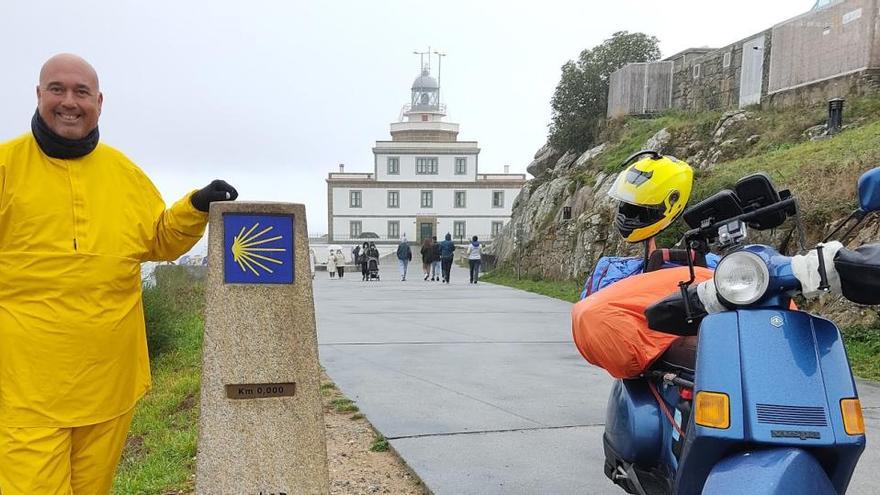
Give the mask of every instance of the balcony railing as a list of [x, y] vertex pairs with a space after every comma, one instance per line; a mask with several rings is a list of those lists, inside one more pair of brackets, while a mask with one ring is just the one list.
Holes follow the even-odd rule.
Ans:
[[356, 173], [334, 172], [330, 172], [329, 175], [329, 179], [340, 180], [361, 180], [365, 181], [374, 179], [374, 173]]
[[477, 174], [477, 181], [502, 181], [506, 180], [513, 181], [522, 181], [526, 180], [526, 175], [517, 173], [512, 174], [490, 173], [486, 173], [482, 174]]

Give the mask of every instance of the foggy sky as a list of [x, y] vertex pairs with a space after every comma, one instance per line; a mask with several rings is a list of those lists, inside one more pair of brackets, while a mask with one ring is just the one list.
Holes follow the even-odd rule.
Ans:
[[397, 119], [419, 69], [419, 57], [411, 52], [431, 47], [447, 54], [442, 63], [441, 96], [448, 109], [447, 121], [461, 124], [459, 139], [480, 141], [480, 171], [501, 172], [507, 163], [513, 172], [524, 172], [535, 152], [545, 143], [552, 95], [564, 63], [623, 29], [658, 36], [664, 57], [690, 47], [719, 47], [739, 40], [810, 9], [811, 0], [671, 1], [541, 1], [518, 7], [508, 1], [238, 1], [96, 0], [32, 2], [4, 0], [1, 13], [0, 142], [27, 132], [36, 104], [35, 87], [40, 66], [52, 54], [71, 51], [89, 60], [98, 71], [105, 100], [100, 123], [102, 141], [122, 150], [148, 173], [168, 203], [215, 178], [224, 178], [240, 190], [240, 199], [306, 203], [310, 233], [326, 234], [326, 176], [344, 162], [347, 172], [373, 171], [373, 141], [390, 139], [388, 125]]

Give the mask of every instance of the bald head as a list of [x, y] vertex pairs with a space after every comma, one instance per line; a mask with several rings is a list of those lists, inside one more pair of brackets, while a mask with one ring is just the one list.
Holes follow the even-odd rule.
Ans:
[[53, 56], [43, 65], [40, 73], [39, 84], [36, 88], [39, 114], [52, 131], [62, 137], [69, 139], [81, 139], [97, 127], [103, 100], [99, 87], [97, 72], [89, 63], [79, 56], [65, 53]]
[[91, 81], [95, 91], [99, 91], [99, 83], [97, 73], [93, 66], [80, 56], [68, 53], [62, 53], [53, 56], [46, 61], [41, 69], [39, 77], [39, 85], [44, 86], [48, 77], [60, 71], [80, 73]]

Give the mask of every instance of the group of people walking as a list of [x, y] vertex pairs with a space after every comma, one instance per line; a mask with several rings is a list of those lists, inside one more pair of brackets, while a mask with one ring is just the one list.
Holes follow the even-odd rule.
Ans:
[[334, 279], [337, 275], [340, 280], [344, 275], [344, 269], [346, 261], [345, 257], [341, 249], [335, 250], [331, 249], [328, 254], [327, 269], [330, 275], [330, 279]]
[[[437, 242], [436, 236], [424, 239], [420, 251], [423, 264], [424, 280], [439, 281], [449, 283], [455, 248], [451, 234], [447, 233], [443, 242]], [[481, 247], [477, 236], [473, 236], [472, 240], [467, 249], [470, 271], [470, 283], [477, 283], [478, 279], [481, 260]]]
[[[451, 234], [447, 233], [444, 240], [438, 242], [436, 236], [425, 238], [421, 245], [420, 251], [424, 276], [424, 280], [437, 281], [449, 283], [456, 246], [452, 240]], [[370, 274], [378, 271], [378, 261], [380, 254], [374, 242], [365, 242], [361, 245], [356, 245], [352, 250], [352, 259], [356, 265], [360, 267], [363, 281], [378, 277]], [[466, 254], [469, 266], [470, 282], [474, 284], [478, 283], [481, 264], [481, 251], [482, 247], [477, 236], [473, 236], [467, 247]], [[401, 281], [406, 281], [408, 266], [413, 257], [412, 250], [405, 236], [398, 245], [396, 252]], [[341, 249], [331, 249], [328, 256], [327, 268], [331, 279], [343, 277], [346, 260]]]

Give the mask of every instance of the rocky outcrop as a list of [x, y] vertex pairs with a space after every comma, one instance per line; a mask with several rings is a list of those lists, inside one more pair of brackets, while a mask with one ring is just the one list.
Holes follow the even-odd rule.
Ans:
[[[578, 278], [591, 269], [597, 258], [607, 253], [625, 252], [631, 248], [621, 241], [612, 226], [615, 204], [607, 194], [617, 174], [609, 174], [597, 169], [594, 162], [608, 147], [602, 144], [579, 155], [568, 153], [560, 155], [554, 163], [539, 162], [544, 172], [525, 186], [513, 206], [512, 220], [495, 240], [493, 249], [500, 263], [528, 275], [546, 278]], [[548, 156], [544, 147], [536, 156]]]
[[535, 155], [533, 160], [527, 167], [527, 172], [536, 178], [542, 177], [548, 169], [553, 168], [560, 153], [556, 150], [548, 143], [540, 149], [538, 151]]

